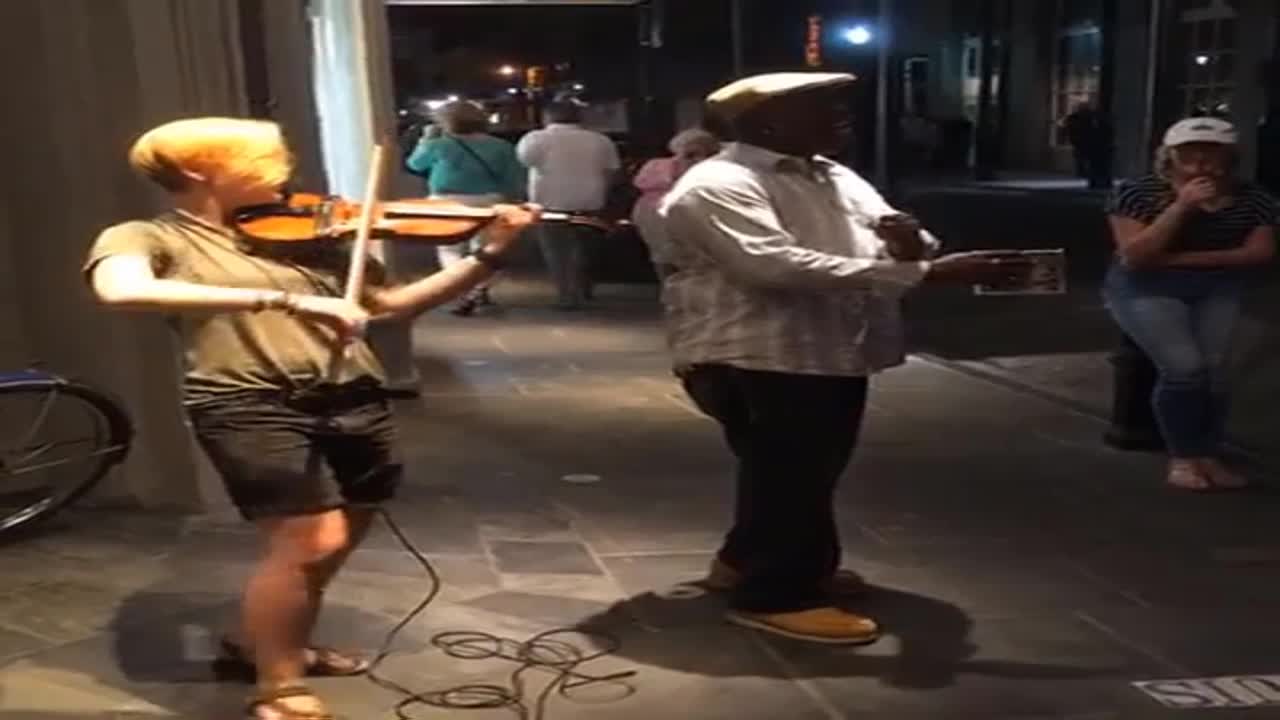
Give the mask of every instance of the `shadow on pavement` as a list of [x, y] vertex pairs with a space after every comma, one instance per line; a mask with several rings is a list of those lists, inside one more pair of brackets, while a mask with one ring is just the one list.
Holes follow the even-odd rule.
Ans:
[[615, 657], [646, 665], [717, 677], [752, 676], [799, 679], [873, 677], [888, 686], [910, 689], [937, 689], [953, 685], [958, 674], [967, 673], [1013, 678], [1066, 679], [1104, 676], [1113, 672], [1105, 668], [974, 659], [980, 649], [970, 638], [973, 622], [963, 610], [948, 602], [901, 590], [874, 586], [857, 603], [857, 610], [878, 619], [885, 631], [880, 646], [890, 637], [896, 639], [900, 650], [891, 656], [855, 648], [816, 645], [759, 635], [785, 662], [762, 662], [750, 653], [732, 653], [731, 633], [748, 633], [722, 623], [723, 601], [692, 586], [677, 586], [686, 592], [638, 594], [579, 624], [580, 629], [611, 634], [622, 642]]

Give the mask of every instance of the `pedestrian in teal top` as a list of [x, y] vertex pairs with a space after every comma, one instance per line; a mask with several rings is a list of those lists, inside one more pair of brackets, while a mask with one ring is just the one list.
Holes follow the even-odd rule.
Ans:
[[[489, 121], [482, 107], [472, 102], [460, 101], [447, 104], [437, 111], [436, 118], [443, 132], [440, 136], [420, 142], [406, 161], [408, 169], [425, 176], [429, 197], [451, 200], [471, 206], [486, 207], [497, 203], [522, 201], [524, 197], [525, 170], [518, 160], [512, 143], [486, 133]], [[484, 244], [483, 230], [467, 240], [454, 245], [437, 247], [441, 267], [447, 267], [459, 261]], [[472, 315], [479, 306], [493, 305], [488, 285], [482, 285], [460, 300], [452, 312], [461, 316]]]

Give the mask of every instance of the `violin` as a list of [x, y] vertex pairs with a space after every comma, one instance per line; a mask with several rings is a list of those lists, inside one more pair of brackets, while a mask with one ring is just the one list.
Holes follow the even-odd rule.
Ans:
[[[313, 193], [291, 193], [284, 202], [242, 208], [235, 213], [234, 224], [237, 230], [248, 239], [266, 243], [289, 243], [342, 238], [357, 232], [365, 209], [362, 204], [334, 196], [325, 196]], [[376, 202], [370, 214], [370, 235], [382, 239], [410, 240], [445, 245], [463, 241], [496, 219], [497, 211], [490, 207], [473, 207], [453, 201], [426, 198]], [[542, 212], [540, 220], [586, 225], [609, 231], [614, 225], [594, 217], [564, 212]]]

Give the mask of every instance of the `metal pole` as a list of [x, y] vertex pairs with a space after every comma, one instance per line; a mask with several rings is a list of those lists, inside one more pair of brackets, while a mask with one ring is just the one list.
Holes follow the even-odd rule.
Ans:
[[741, 0], [730, 0], [733, 67], [733, 74], [735, 78], [742, 77], [744, 73], [743, 21], [743, 12]]
[[890, 134], [889, 130], [890, 102], [890, 84], [894, 74], [890, 72], [892, 32], [891, 20], [892, 16], [892, 0], [879, 0], [877, 77], [876, 82], [875, 167], [875, 182], [883, 190], [887, 190], [891, 181], [889, 169], [890, 157]]
[[983, 0], [981, 7], [982, 24], [979, 93], [974, 141], [975, 159], [975, 178], [979, 180], [989, 180], [994, 178], [994, 169], [991, 163], [990, 143], [993, 135], [991, 106], [994, 65], [994, 9], [995, 0]]
[[1009, 120], [1011, 112], [1010, 98], [1012, 90], [1012, 70], [1014, 27], [1014, 7], [1013, 0], [1004, 0], [1001, 36], [1001, 50], [999, 62], [999, 83], [994, 97], [998, 108], [997, 119], [993, 126], [997, 128], [1000, 144], [993, 147], [993, 163], [1003, 167], [1010, 130]]
[[662, 49], [665, 43], [666, 13], [666, 0], [651, 0], [651, 29], [649, 41], [649, 47], [656, 49]]
[[1141, 136], [1143, 146], [1147, 152], [1143, 154], [1144, 161], [1155, 146], [1155, 118], [1157, 103], [1159, 68], [1161, 52], [1160, 36], [1163, 22], [1164, 0], [1150, 0], [1149, 13], [1147, 63], [1144, 87], [1144, 113]]
[[1097, 113], [1099, 120], [1098, 137], [1095, 141], [1095, 155], [1090, 163], [1092, 176], [1089, 180], [1089, 187], [1096, 189], [1110, 189], [1113, 183], [1113, 175], [1115, 128], [1114, 98], [1115, 92], [1117, 25], [1117, 0], [1101, 0], [1101, 67]]

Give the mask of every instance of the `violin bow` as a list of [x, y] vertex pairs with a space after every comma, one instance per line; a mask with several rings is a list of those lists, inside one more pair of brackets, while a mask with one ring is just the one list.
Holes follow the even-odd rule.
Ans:
[[[366, 269], [376, 205], [381, 192], [384, 175], [383, 169], [384, 165], [385, 143], [378, 143], [373, 146], [366, 184], [366, 190], [356, 234], [350, 252], [350, 257], [344, 293], [344, 297], [347, 301], [359, 304], [363, 294]], [[348, 352], [347, 346], [343, 345], [336, 350], [329, 369], [329, 378], [331, 382], [336, 382]]]

